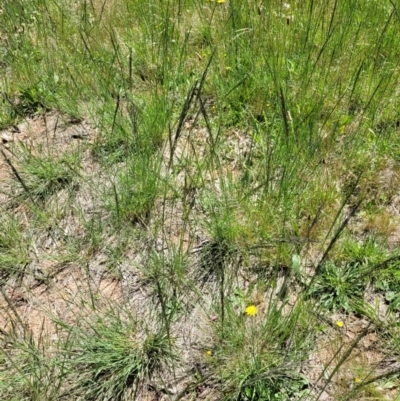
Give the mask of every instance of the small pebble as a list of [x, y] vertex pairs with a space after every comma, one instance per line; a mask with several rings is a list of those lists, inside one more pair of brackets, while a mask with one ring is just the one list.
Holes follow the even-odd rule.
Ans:
[[13, 138], [9, 135], [5, 133], [4, 133], [0, 135], [1, 140], [3, 144], [5, 144], [13, 141]]

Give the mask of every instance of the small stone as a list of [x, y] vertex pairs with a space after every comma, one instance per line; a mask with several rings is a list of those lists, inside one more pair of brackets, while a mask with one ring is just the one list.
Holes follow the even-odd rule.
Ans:
[[3, 144], [5, 144], [13, 141], [13, 137], [12, 137], [6, 133], [4, 133], [0, 135], [1, 140]]

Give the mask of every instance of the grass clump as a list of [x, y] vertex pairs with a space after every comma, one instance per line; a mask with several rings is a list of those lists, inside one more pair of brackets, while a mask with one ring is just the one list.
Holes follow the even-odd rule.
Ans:
[[36, 203], [45, 201], [60, 190], [73, 187], [73, 183], [79, 175], [79, 152], [64, 153], [60, 158], [53, 155], [34, 154], [30, 149], [24, 148], [18, 158], [18, 167], [13, 166], [14, 178], [21, 190], [20, 194], [22, 198], [29, 199]]
[[[266, 308], [263, 304], [244, 307], [244, 299], [236, 298], [236, 302], [227, 303], [225, 316], [222, 331], [216, 331], [216, 340], [212, 355], [211, 368], [220, 379], [222, 389], [223, 399], [235, 399], [244, 401], [258, 399], [267, 401], [277, 399], [281, 400], [300, 399], [308, 393], [308, 382], [299, 370], [304, 353], [311, 344], [312, 339], [310, 327], [311, 322], [305, 320], [304, 305], [291, 307], [287, 304], [278, 304], [274, 302]], [[286, 358], [290, 354], [290, 360]]]
[[4, 209], [0, 218], [0, 276], [1, 280], [6, 279], [11, 274], [20, 275], [30, 260], [29, 251], [29, 237], [22, 225], [15, 217], [9, 215]]
[[138, 157], [128, 159], [126, 165], [121, 171], [117, 173], [116, 182], [112, 184], [113, 198], [108, 197], [107, 202], [107, 206], [111, 211], [115, 220], [118, 225], [128, 222], [132, 224], [138, 223], [145, 224], [149, 218], [156, 199], [161, 190], [160, 185], [159, 164], [156, 158], [145, 156], [136, 156]]
[[13, 400], [38, 400], [42, 399], [51, 400], [55, 400], [61, 398], [61, 384], [65, 376], [64, 365], [62, 357], [55, 357], [55, 353], [49, 352], [47, 335], [43, 329], [38, 337], [21, 325], [17, 318], [17, 324], [13, 324], [15, 330], [5, 335], [5, 331], [1, 333], [1, 341], [3, 345], [0, 356], [1, 365], [0, 374], [0, 396], [4, 399]]
[[88, 327], [75, 328], [69, 326], [72, 336], [69, 340], [73, 347], [70, 352], [68, 365], [74, 381], [72, 392], [78, 397], [82, 397], [86, 400], [109, 400], [133, 398], [138, 397], [146, 383], [150, 383], [164, 369], [168, 369], [177, 358], [173, 344], [163, 329], [140, 327], [138, 320], [131, 314], [116, 310], [106, 316], [98, 316], [98, 320], [90, 323]]

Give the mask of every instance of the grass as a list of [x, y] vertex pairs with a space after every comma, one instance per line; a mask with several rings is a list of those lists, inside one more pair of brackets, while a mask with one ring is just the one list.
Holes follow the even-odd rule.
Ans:
[[53, 155], [45, 156], [40, 155], [36, 156], [28, 149], [24, 149], [20, 157], [20, 162], [22, 166], [19, 170], [18, 176], [16, 176], [18, 183], [21, 187], [21, 196], [30, 197], [32, 201], [37, 202], [43, 201], [55, 193], [69, 186], [73, 186], [73, 181], [75, 177], [79, 176], [79, 155], [75, 154], [64, 154], [58, 161]]
[[141, 330], [135, 318], [125, 311], [112, 310], [105, 316], [98, 316], [94, 322], [88, 322], [88, 327], [68, 327], [71, 333], [69, 341], [69, 360], [67, 364], [68, 368], [75, 378], [71, 391], [77, 397], [81, 397], [83, 388], [85, 399], [102, 399], [106, 400], [123, 399], [124, 394], [129, 394], [133, 398], [147, 380], [151, 380], [154, 374], [163, 369], [176, 359], [174, 348], [162, 327], [158, 329], [154, 328], [154, 332], [149, 328]]
[[28, 234], [24, 232], [23, 228], [19, 221], [5, 212], [0, 220], [1, 235], [0, 233], [0, 251], [1, 249], [0, 258], [1, 264], [0, 275], [3, 281], [10, 274], [18, 276], [30, 260], [28, 249], [29, 249], [29, 238]]
[[[86, 400], [171, 399], [248, 400], [399, 399], [399, 372], [399, 234], [399, 62], [397, 52], [400, 10], [394, 2], [326, 1], [262, 2], [173, 0], [160, 4], [123, 0], [101, 1], [6, 0], [0, 9], [0, 103], [1, 155], [0, 282], [0, 399]], [[110, 282], [118, 286], [116, 294], [109, 291]], [[357, 358], [361, 354], [367, 355], [360, 365]], [[245, 314], [249, 305], [256, 314]]]

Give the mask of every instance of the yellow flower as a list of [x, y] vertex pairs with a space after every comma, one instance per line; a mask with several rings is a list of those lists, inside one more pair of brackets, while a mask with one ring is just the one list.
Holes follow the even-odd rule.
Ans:
[[251, 305], [249, 306], [245, 309], [245, 313], [249, 316], [253, 316], [257, 314], [257, 307], [255, 305]]
[[357, 377], [354, 379], [355, 383], [360, 383], [361, 381], [361, 379]]
[[206, 353], [208, 356], [212, 356], [212, 351], [211, 350], [207, 350]]
[[226, 2], [224, 1], [226, 0], [217, 0], [217, 3], [221, 4]]
[[336, 325], [340, 328], [342, 328], [344, 324], [342, 321], [336, 321]]

